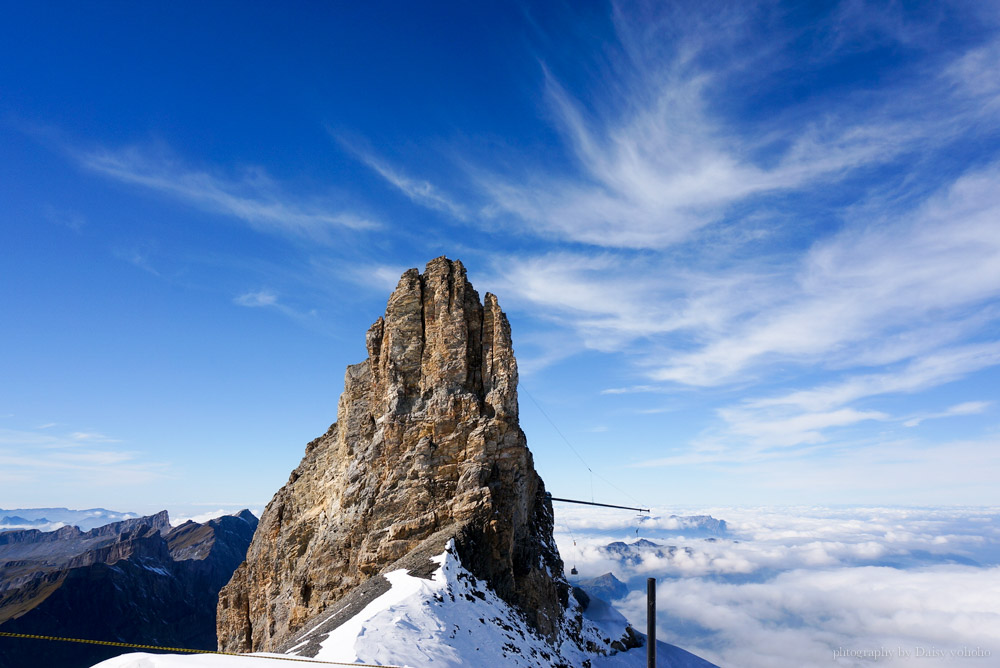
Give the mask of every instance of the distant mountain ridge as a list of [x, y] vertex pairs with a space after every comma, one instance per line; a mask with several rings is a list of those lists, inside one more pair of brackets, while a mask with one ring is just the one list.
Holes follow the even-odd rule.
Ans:
[[644, 539], [640, 539], [630, 544], [620, 541], [615, 541], [599, 549], [610, 557], [619, 559], [626, 563], [634, 565], [641, 562], [645, 554], [650, 554], [661, 559], [672, 557], [680, 550], [692, 557], [696, 552], [688, 546], [680, 547], [669, 545], [663, 545]]
[[[215, 612], [218, 592], [243, 560], [257, 524], [256, 518], [247, 509], [234, 515], [217, 518], [201, 524], [190, 521], [172, 529], [167, 512], [110, 523], [85, 531], [70, 525], [51, 532], [23, 529], [0, 532], [0, 629], [5, 632], [72, 637], [211, 650], [215, 648]], [[0, 638], [0, 668], [25, 668], [36, 666], [85, 667], [120, 652], [112, 648]]]
[[115, 511], [99, 508], [76, 510], [59, 507], [41, 508], [0, 509], [0, 533], [11, 529], [36, 528], [45, 531], [52, 531], [64, 526], [76, 526], [85, 531], [111, 523], [140, 517], [137, 513]]
[[669, 519], [678, 522], [678, 531], [693, 531], [696, 535], [700, 535], [704, 534], [718, 536], [725, 536], [728, 532], [728, 527], [726, 521], [714, 518], [710, 515], [701, 515], [685, 516], [671, 515]]
[[0, 566], [0, 591], [4, 590], [9, 579], [8, 566], [2, 562], [29, 560], [33, 566], [45, 570], [70, 566], [70, 561], [94, 550], [99, 550], [120, 541], [121, 537], [142, 528], [153, 529], [158, 532], [171, 529], [167, 510], [154, 515], [115, 522], [91, 529], [85, 532], [74, 526], [65, 526], [53, 531], [46, 532], [38, 529], [22, 529], [0, 532]]

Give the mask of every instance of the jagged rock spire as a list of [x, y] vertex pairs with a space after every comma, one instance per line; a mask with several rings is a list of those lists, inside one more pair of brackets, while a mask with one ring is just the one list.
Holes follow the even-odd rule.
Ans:
[[524, 615], [541, 634], [555, 638], [568, 602], [568, 587], [552, 536], [552, 510], [518, 424], [517, 375], [509, 324], [494, 295], [487, 293], [482, 304], [461, 263], [442, 257], [429, 262], [423, 274], [412, 268], [403, 274], [383, 314], [367, 332], [368, 359], [347, 369], [336, 422], [324, 435], [308, 444], [303, 460], [265, 510], [246, 560], [220, 595], [218, 621], [219, 647], [228, 651], [264, 651], [278, 648], [309, 620], [415, 551], [442, 548], [453, 537], [463, 564]]

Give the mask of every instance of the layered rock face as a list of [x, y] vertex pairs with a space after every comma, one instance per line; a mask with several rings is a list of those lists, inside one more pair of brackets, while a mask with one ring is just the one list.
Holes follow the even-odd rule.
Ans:
[[269, 651], [281, 647], [308, 621], [401, 560], [417, 552], [441, 552], [452, 537], [463, 565], [490, 585], [499, 596], [520, 611], [543, 637], [557, 637], [570, 594], [552, 535], [552, 509], [518, 423], [517, 372], [508, 320], [491, 293], [481, 303], [460, 262], [438, 257], [421, 274], [414, 268], [403, 274], [384, 313], [367, 332], [368, 359], [347, 369], [336, 422], [324, 435], [308, 444], [303, 460], [265, 510], [245, 561], [219, 595], [218, 646], [225, 651]]

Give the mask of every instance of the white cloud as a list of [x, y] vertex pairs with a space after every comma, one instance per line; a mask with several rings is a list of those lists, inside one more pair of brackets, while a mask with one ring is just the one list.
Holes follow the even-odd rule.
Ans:
[[138, 248], [118, 248], [113, 251], [115, 256], [124, 261], [155, 276], [161, 276], [160, 272], [150, 263], [148, 251]]
[[371, 150], [364, 149], [342, 137], [334, 136], [337, 141], [387, 182], [417, 204], [443, 212], [459, 220], [468, 220], [469, 215], [465, 207], [450, 197], [444, 194], [429, 181], [406, 175], [399, 168], [391, 166], [385, 161], [376, 156]]
[[974, 401], [970, 402], [966, 402], [952, 406], [942, 412], [925, 414], [909, 419], [904, 422], [904, 426], [911, 427], [915, 427], [926, 420], [977, 414], [984, 412], [990, 406], [992, 402], [984, 401]]
[[[875, 225], [852, 227], [812, 247], [786, 285], [774, 291], [772, 304], [719, 336], [712, 337], [700, 348], [676, 356], [654, 374], [657, 379], [700, 385], [725, 382], [755, 364], [773, 357], [811, 364], [833, 353], [832, 362], [846, 366], [860, 361], [885, 364], [924, 354], [977, 330], [984, 323], [970, 308], [1000, 296], [1000, 230], [994, 222], [1000, 218], [1000, 166], [993, 165], [967, 174], [913, 212]], [[884, 336], [896, 345], [874, 356], [870, 346]]]
[[[969, 51], [934, 56], [935, 75], [842, 95], [814, 107], [789, 105], [756, 125], [727, 116], [720, 96], [734, 80], [769, 76], [791, 65], [783, 48], [803, 35], [779, 31], [760, 44], [754, 20], [783, 21], [778, 10], [733, 5], [706, 15], [657, 6], [613, 6], [617, 44], [607, 50], [600, 93], [574, 99], [551, 69], [542, 68], [546, 96], [572, 169], [523, 165], [505, 175], [468, 157], [461, 160], [485, 196], [479, 204], [455, 201], [426, 180], [406, 176], [369, 152], [354, 152], [411, 199], [462, 218], [476, 208], [531, 235], [597, 247], [494, 258], [494, 280], [506, 302], [575, 332], [585, 348], [634, 353], [641, 373], [656, 383], [700, 387], [751, 383], [773, 367], [847, 373], [840, 379], [773, 399], [751, 399], [740, 410], [798, 400], [811, 403], [780, 418], [793, 425], [823, 414], [876, 416], [845, 404], [873, 395], [924, 390], [999, 363], [991, 333], [999, 316], [995, 302], [1000, 293], [1000, 163], [971, 165], [966, 173], [934, 182], [916, 174], [920, 155], [934, 154], [953, 140], [996, 130], [998, 116], [982, 111], [1000, 96], [991, 79], [995, 41]], [[808, 28], [819, 62], [877, 44], [918, 45], [937, 25], [894, 8], [877, 9], [843, 2], [826, 23]], [[801, 211], [765, 196], [781, 192], [810, 200], [857, 172], [902, 159], [915, 156], [891, 167], [897, 181], [822, 212], [840, 226], [797, 254], [782, 245], [796, 226], [819, 226], [812, 210]], [[746, 59], [717, 58], [750, 40], [761, 49]], [[808, 443], [821, 440], [825, 426], [799, 433]], [[758, 246], [769, 234], [787, 235], [773, 245]], [[628, 391], [659, 388], [647, 381]], [[929, 197], [926, 184], [941, 184]]]
[[486, 172], [479, 177], [479, 185], [490, 196], [491, 208], [512, 215], [534, 233], [559, 239], [610, 248], [663, 248], [691, 238], [700, 229], [723, 220], [729, 206], [762, 194], [798, 189], [822, 180], [837, 180], [853, 169], [890, 160], [900, 153], [905, 143], [899, 127], [849, 126], [841, 132], [808, 127], [794, 139], [782, 160], [770, 167], [761, 167], [747, 158], [757, 147], [739, 138], [708, 111], [703, 91], [713, 82], [711, 72], [640, 72], [634, 85], [643, 90], [626, 91], [624, 110], [616, 118], [594, 118], [551, 77], [545, 77], [551, 106], [581, 173], [576, 178], [549, 174], [519, 175], [514, 181]]
[[[587, 347], [602, 351], [637, 351], [643, 367], [652, 379], [699, 387], [745, 382], [776, 366], [838, 374], [835, 380], [773, 396], [752, 397], [718, 411], [729, 442], [777, 447], [828, 442], [830, 429], [870, 420], [889, 420], [886, 412], [852, 407], [852, 403], [882, 395], [920, 392], [1000, 364], [1000, 341], [981, 338], [999, 318], [993, 302], [1000, 294], [1000, 189], [1000, 165], [968, 173], [910, 213], [870, 226], [854, 226], [817, 243], [797, 262], [749, 270], [741, 266], [710, 273], [676, 267], [667, 260], [627, 259], [611, 254], [552, 253], [532, 258], [503, 258], [496, 261], [496, 280], [517, 308], [542, 309], [548, 319], [576, 332]], [[695, 453], [656, 460], [670, 465], [746, 458], [746, 449], [726, 455]], [[605, 391], [611, 393], [663, 390], [665, 386], [645, 384]]]
[[119, 442], [118, 440], [109, 438], [103, 434], [95, 432], [78, 432], [70, 433], [70, 437], [75, 441], [95, 442], [108, 443]]
[[819, 413], [801, 413], [792, 415], [765, 417], [759, 413], [737, 408], [729, 408], [719, 410], [720, 416], [725, 420], [731, 433], [747, 438], [756, 445], [766, 448], [820, 443], [826, 440], [822, 432], [829, 428], [846, 426], [869, 420], [885, 420], [890, 417], [884, 413], [876, 411], [863, 411], [847, 408]]
[[234, 511], [221, 508], [209, 511], [190, 516], [171, 517], [171, 524], [176, 527], [189, 521], [201, 524], [213, 519], [227, 515], [234, 514]]
[[[919, 49], [940, 27], [933, 18], [846, 1], [815, 26], [790, 27], [778, 8], [735, 4], [702, 13], [661, 6], [612, 4], [615, 39], [595, 66], [598, 78], [593, 87], [564, 86], [556, 62], [542, 64], [541, 78], [547, 108], [560, 140], [553, 154], [532, 162], [522, 155], [480, 161], [456, 149], [444, 158], [460, 163], [470, 182], [478, 196], [457, 197], [366, 149], [338, 140], [390, 184], [418, 203], [468, 222], [476, 211], [488, 224], [542, 239], [543, 249], [533, 254], [493, 254], [489, 282], [510, 307], [558, 328], [560, 344], [524, 360], [523, 368], [533, 370], [580, 349], [627, 354], [639, 377], [633, 386], [606, 389], [605, 394], [741, 387], [745, 399], [717, 410], [719, 421], [686, 450], [641, 464], [679, 465], [762, 461], [851, 447], [833, 438], [855, 427], [928, 418], [913, 415], [897, 418], [862, 401], [893, 394], [921, 392], [1000, 364], [1000, 343], [994, 334], [1000, 318], [1000, 163], [982, 160], [928, 174], [927, 161], [950, 154], [949, 143], [992, 136], [1000, 125], [994, 110], [1000, 98], [992, 66], [1000, 43], [994, 38], [963, 51], [925, 51], [923, 77], [902, 76], [876, 88], [857, 86], [828, 97], [820, 90], [797, 103], [780, 104], [768, 118], [749, 120], [731, 112], [733, 89], [794, 71], [790, 52], [821, 65], [881, 45]], [[909, 443], [896, 451], [921, 471], [931, 452]], [[823, 200], [849, 181], [871, 184], [846, 188], [845, 203], [816, 205], [787, 202]], [[765, 395], [753, 389], [760, 379], [772, 380], [777, 369], [783, 381]], [[788, 46], [807, 36], [812, 45], [806, 53]], [[762, 42], [758, 27], [777, 28]], [[574, 244], [548, 251], [545, 241]], [[424, 159], [417, 173], [434, 174]]]
[[[800, 668], [835, 665], [860, 665], [854, 661], [834, 661], [837, 649], [858, 651], [885, 648], [908, 650], [911, 658], [920, 650], [940, 649], [949, 652], [977, 646], [994, 652], [1000, 640], [1000, 608], [996, 596], [1000, 591], [1000, 568], [982, 569], [949, 565], [909, 571], [873, 567], [831, 570], [809, 570], [786, 572], [763, 584], [731, 584], [686, 580], [663, 582], [658, 590], [658, 611], [665, 619], [660, 631], [665, 639], [685, 646], [684, 636], [670, 627], [689, 625], [704, 629], [702, 639], [686, 643], [687, 648], [721, 665], [738, 665], [750, 668]], [[638, 593], [624, 605], [628, 615], [637, 621], [645, 602]], [[950, 658], [925, 663], [943, 667], [967, 665], [971, 658]]]
[[[956, 380], [971, 373], [1000, 363], [1000, 342], [954, 347], [916, 359], [902, 367], [885, 373], [856, 375], [835, 383], [777, 396], [748, 399], [734, 406], [719, 409], [717, 413], [724, 423], [713, 437], [727, 444], [746, 443], [762, 448], [824, 443], [830, 440], [828, 429], [849, 426], [867, 420], [888, 421], [892, 416], [880, 411], [855, 409], [847, 406], [852, 402], [893, 393], [913, 393]], [[991, 404], [980, 401], [961, 404], [942, 412], [907, 418], [903, 423], [906, 427], [915, 427], [923, 420], [981, 413]], [[752, 449], [720, 447], [719, 452], [700, 461], [723, 461], [729, 456], [743, 461]], [[917, 447], [907, 447], [900, 454], [909, 453], [916, 459], [922, 459], [928, 452]], [[658, 460], [664, 464], [681, 462], [673, 457]]]
[[1000, 342], [957, 346], [913, 360], [900, 369], [884, 373], [851, 376], [840, 382], [776, 397], [762, 398], [749, 401], [745, 405], [754, 408], [777, 406], [793, 407], [811, 411], [826, 410], [858, 399], [890, 393], [912, 393], [958, 379], [968, 374], [1000, 363]]
[[748, 444], [746, 439], [722, 433], [687, 447], [631, 465], [631, 468], [669, 467], [677, 469], [675, 476], [692, 475], [713, 480], [727, 499], [739, 498], [743, 494], [754, 494], [756, 498], [807, 498], [830, 501], [849, 499], [857, 503], [944, 504], [1000, 502], [995, 480], [1000, 479], [1000, 439], [994, 434], [975, 439], [960, 439], [926, 442], [868, 433], [848, 439], [831, 438], [820, 444], [770, 448], [757, 444]]
[[50, 205], [43, 206], [43, 215], [49, 220], [55, 223], [63, 226], [79, 234], [83, 231], [87, 224], [86, 218], [80, 213], [73, 211], [59, 209]]
[[[808, 668], [832, 665], [869, 665], [833, 657], [838, 648], [859, 651], [883, 647], [913, 652], [918, 648], [953, 650], [978, 646], [996, 653], [1000, 643], [1000, 568], [996, 566], [1000, 544], [1000, 508], [728, 508], [670, 509], [685, 514], [709, 514], [727, 521], [731, 535], [710, 541], [674, 533], [665, 513], [638, 526], [644, 539], [679, 548], [661, 557], [648, 553], [635, 562], [624, 562], [599, 549], [613, 540], [635, 541], [633, 518], [603, 509], [560, 508], [556, 512], [556, 535], [564, 561], [577, 567], [582, 579], [610, 571], [630, 585], [634, 592], [615, 604], [641, 629], [645, 619], [645, 577], [657, 577], [658, 636], [723, 666]], [[941, 666], [986, 665], [987, 660], [948, 657], [946, 661], [923, 658], [921, 665]]]
[[95, 432], [74, 432], [59, 434], [41, 428], [34, 430], [0, 429], [0, 469], [4, 470], [6, 479], [9, 483], [7, 494], [26, 493], [42, 483], [49, 489], [87, 488], [93, 486], [109, 486], [142, 484], [163, 476], [166, 468], [165, 464], [147, 460], [139, 451], [111, 447], [120, 441]]
[[[471, 210], [533, 236], [616, 249], [663, 249], [705, 234], [755, 238], [745, 221], [767, 209], [765, 197], [828, 188], [862, 169], [871, 169], [908, 155], [940, 148], [959, 135], [997, 127], [997, 118], [982, 109], [1000, 97], [991, 78], [996, 43], [934, 64], [940, 75], [885, 84], [877, 93], [863, 89], [816, 101], [811, 95], [752, 123], [726, 116], [733, 102], [723, 96], [735, 86], [786, 74], [802, 54], [789, 46], [804, 36], [795, 29], [775, 30], [783, 21], [781, 11], [767, 6], [714, 8], [710, 14], [676, 8], [614, 4], [613, 12], [616, 43], [605, 48], [599, 83], [579, 98], [572, 95], [548, 66], [542, 65], [543, 88], [552, 120], [562, 139], [560, 151], [568, 161], [539, 160], [545, 167], [529, 166], [523, 155], [509, 161], [520, 165], [500, 174], [493, 155], [488, 159], [456, 158], [482, 196], [479, 202], [461, 202], [426, 179], [410, 176], [370, 151], [342, 138], [337, 140], [412, 201], [468, 221]], [[810, 29], [815, 51], [808, 57], [836, 60], [860, 47], [886, 42], [912, 43], [936, 26], [933, 21], [915, 21], [896, 10], [850, 9], [855, 3], [843, 3], [826, 23]], [[718, 57], [731, 51], [742, 45], [739, 58]]]
[[304, 311], [292, 307], [282, 302], [276, 292], [268, 289], [249, 291], [234, 298], [233, 303], [240, 306], [251, 308], [268, 308], [273, 309], [289, 317], [299, 320], [313, 318], [318, 314], [315, 309]]
[[[702, 387], [748, 380], [761, 366], [791, 363], [801, 367], [824, 367], [832, 371], [863, 366], [885, 366], [883, 372], [851, 375], [838, 382], [776, 398], [752, 400], [754, 406], [796, 404], [809, 411], [826, 411], [867, 396], [923, 390], [1000, 363], [1000, 343], [991, 340], [962, 344], [963, 339], [987, 329], [999, 316], [989, 302], [1000, 296], [1000, 234], [994, 221], [1000, 218], [1000, 190], [990, 187], [1000, 181], [1000, 167], [994, 165], [966, 175], [916, 210], [875, 226], [851, 227], [815, 245], [800, 259], [775, 265], [732, 265], [724, 269], [700, 270], [678, 265], [673, 259], [561, 252], [529, 257], [496, 257], [492, 281], [515, 307], [530, 310], [575, 331], [588, 348], [606, 351], [637, 350], [651, 379]], [[630, 391], [654, 390], [657, 385], [634, 386]]]
[[274, 306], [278, 304], [278, 297], [274, 292], [267, 290], [260, 290], [247, 292], [235, 298], [233, 302], [241, 306], [254, 307], [259, 307]]
[[237, 218], [262, 231], [296, 235], [321, 240], [327, 239], [333, 230], [361, 230], [378, 228], [377, 223], [352, 213], [332, 211], [322, 204], [305, 201], [284, 193], [270, 177], [260, 169], [248, 170], [242, 178], [228, 178], [186, 166], [174, 158], [135, 147], [120, 150], [104, 149], [77, 153], [76, 157], [82, 166], [111, 179], [156, 191], [207, 211]]
[[712, 331], [763, 306], [759, 298], [764, 292], [761, 277], [735, 269], [727, 273], [713, 273], [694, 270], [666, 262], [641, 258], [624, 258], [607, 252], [594, 255], [570, 252], [554, 252], [543, 255], [522, 257], [506, 256], [494, 258], [490, 282], [504, 296], [505, 304], [542, 313], [547, 318], [574, 329], [589, 348], [606, 351], [624, 350], [637, 341], [656, 341], [671, 335], [696, 330]]
[[956, 87], [961, 95], [965, 96], [968, 102], [983, 115], [995, 114], [1000, 105], [1000, 83], [995, 75], [995, 64], [1000, 56], [1000, 40], [995, 39], [964, 54], [947, 67], [944, 74]]
[[347, 273], [345, 278], [361, 286], [369, 287], [373, 286], [380, 291], [392, 291], [396, 288], [403, 273], [409, 268], [402, 265], [360, 265]]
[[601, 394], [609, 395], [613, 395], [637, 393], [654, 392], [660, 391], [663, 389], [659, 386], [647, 385], [634, 385], [634, 386], [611, 388], [607, 388], [601, 391]]

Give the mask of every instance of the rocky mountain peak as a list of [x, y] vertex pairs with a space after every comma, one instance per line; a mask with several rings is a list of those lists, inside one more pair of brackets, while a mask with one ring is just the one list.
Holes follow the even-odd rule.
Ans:
[[385, 415], [432, 411], [449, 407], [445, 397], [454, 396], [478, 400], [477, 412], [517, 417], [517, 371], [512, 349], [509, 324], [494, 295], [487, 292], [484, 305], [468, 280], [462, 263], [442, 257], [429, 262], [423, 275], [413, 268], [405, 272], [389, 299], [384, 317], [380, 317], [368, 331], [366, 339], [376, 412]]
[[560, 632], [570, 593], [552, 536], [552, 509], [518, 423], [517, 372], [508, 320], [491, 293], [481, 302], [461, 263], [442, 257], [428, 263], [423, 274], [412, 268], [403, 274], [384, 311], [367, 332], [368, 359], [347, 369], [336, 421], [323, 436], [308, 444], [304, 458], [266, 508], [246, 559], [219, 597], [218, 632], [220, 648], [227, 651], [269, 651], [280, 647], [310, 620], [363, 587], [378, 589], [382, 573], [405, 566], [412, 573], [429, 575], [435, 566], [425, 557], [440, 554], [451, 539], [464, 566], [525, 617], [538, 634], [554, 639]]

